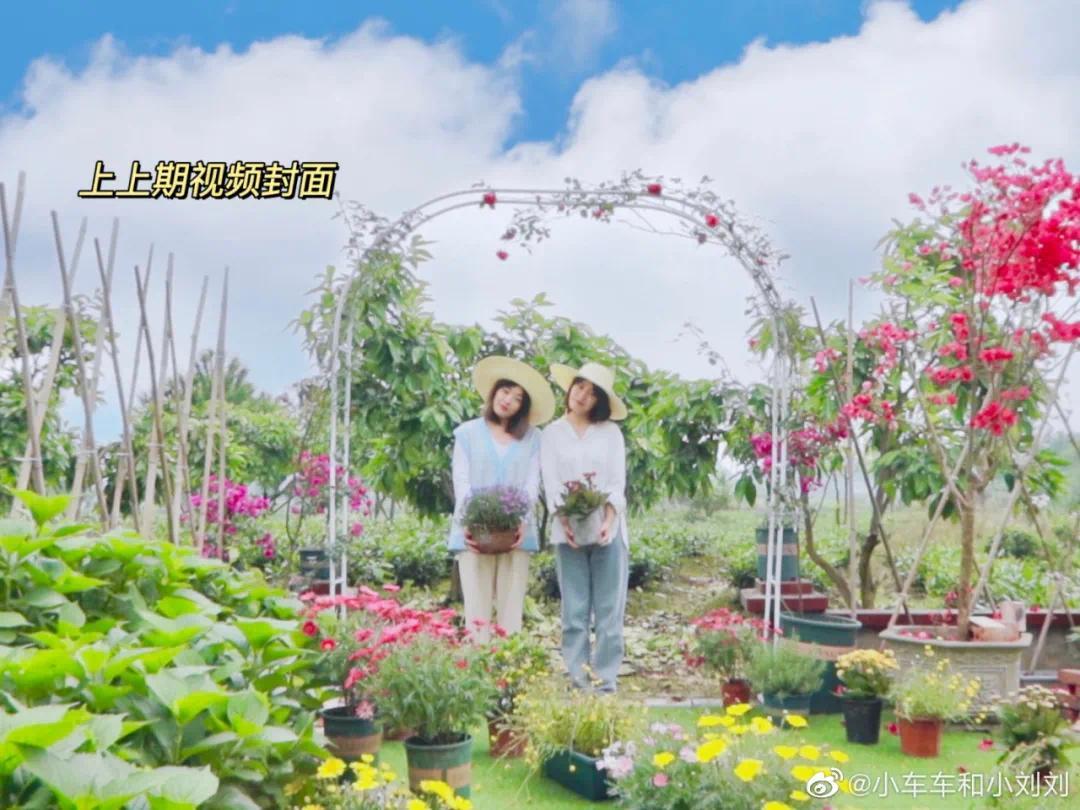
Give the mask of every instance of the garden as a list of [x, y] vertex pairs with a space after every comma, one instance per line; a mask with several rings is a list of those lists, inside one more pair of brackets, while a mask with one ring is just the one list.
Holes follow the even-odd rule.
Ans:
[[[740, 261], [756, 281], [747, 348], [761, 360], [764, 381], [688, 380], [647, 365], [586, 325], [554, 314], [546, 297], [513, 301], [490, 328], [439, 323], [429, 312], [419, 268], [431, 257], [417, 233], [423, 206], [392, 222], [350, 204], [350, 268], [326, 271], [293, 327], [321, 372], [280, 398], [259, 391], [225, 349], [225, 290], [215, 349], [199, 351], [200, 305], [186, 370], [180, 365], [170, 310], [158, 345], [144, 301], [151, 270], [137, 276], [147, 396], [121, 373], [111, 314], [111, 251], [96, 250], [101, 296], [71, 295], [83, 234], [68, 265], [57, 233], [64, 308], [20, 305], [12, 249], [8, 250], [0, 326], [0, 442], [4, 443], [0, 531], [0, 807], [354, 810], [617, 806], [644, 810], [1072, 806], [1080, 683], [1079, 611], [1080, 451], [1060, 396], [1080, 333], [1074, 294], [1080, 279], [1080, 181], [1059, 161], [1034, 162], [1015, 144], [967, 165], [969, 185], [910, 197], [915, 214], [886, 235], [881, 271], [863, 281], [880, 297], [880, 312], [862, 324], [821, 321], [817, 308], [783, 300], [774, 281], [779, 255], [711, 189], [635, 173], [591, 189], [576, 182], [536, 197], [483, 188], [461, 192], [453, 207], [510, 213], [496, 245], [504, 262], [547, 238], [559, 218], [582, 216], [607, 226], [629, 211], [676, 217], [693, 249], [715, 246]], [[558, 512], [537, 504], [540, 550], [531, 557], [522, 631], [465, 623], [460, 572], [449, 549], [453, 428], [481, 411], [470, 369], [492, 353], [522, 359], [535, 368], [599, 361], [615, 369], [625, 418], [629, 550], [625, 650], [617, 694], [571, 687], [560, 653], [559, 580], [549, 534], [554, 520], [588, 521], [608, 501], [588, 480], [572, 484]], [[491, 554], [508, 550], [530, 503], [516, 491], [483, 491], [465, 507], [466, 524]], [[122, 436], [98, 444], [92, 415], [106, 384], [117, 384]], [[81, 401], [86, 419], [80, 431], [62, 420], [64, 398]], [[4, 223], [5, 246], [14, 245], [19, 214]], [[721, 358], [702, 336], [700, 351]]]

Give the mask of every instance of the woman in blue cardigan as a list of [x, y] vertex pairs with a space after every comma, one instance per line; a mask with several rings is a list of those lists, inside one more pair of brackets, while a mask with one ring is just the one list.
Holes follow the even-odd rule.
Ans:
[[[537, 426], [551, 419], [556, 406], [551, 388], [541, 374], [521, 361], [494, 355], [480, 361], [473, 371], [474, 383], [485, 403], [482, 417], [465, 422], [456, 429], [452, 462], [455, 508], [448, 546], [457, 557], [464, 601], [465, 620], [475, 639], [484, 643], [490, 636], [490, 624], [494, 621], [509, 633], [520, 631], [530, 556], [539, 549], [535, 511], [540, 489], [540, 438]], [[497, 485], [513, 486], [525, 493], [531, 506], [519, 529], [513, 549], [502, 553], [482, 553], [462, 522], [465, 503], [473, 491]]]

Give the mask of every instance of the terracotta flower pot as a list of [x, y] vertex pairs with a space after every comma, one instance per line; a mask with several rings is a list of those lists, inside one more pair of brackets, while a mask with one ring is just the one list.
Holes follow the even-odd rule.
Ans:
[[723, 704], [725, 707], [736, 704], [745, 703], [750, 703], [751, 699], [751, 687], [747, 679], [737, 678], [726, 680], [722, 687]]
[[489, 753], [492, 758], [517, 758], [524, 755], [527, 743], [527, 738], [516, 734], [512, 729], [505, 726], [500, 718], [494, 718], [488, 720], [489, 738]]
[[943, 725], [941, 719], [931, 718], [916, 718], [910, 719], [900, 718], [898, 722], [901, 747], [902, 752], [910, 756], [927, 758], [938, 757]]
[[516, 531], [512, 529], [495, 531], [480, 527], [471, 527], [470, 530], [473, 540], [483, 553], [494, 554], [510, 551], [516, 540]]

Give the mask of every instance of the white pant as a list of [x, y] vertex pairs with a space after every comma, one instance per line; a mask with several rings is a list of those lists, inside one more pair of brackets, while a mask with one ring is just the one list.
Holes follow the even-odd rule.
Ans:
[[494, 621], [509, 633], [516, 633], [521, 629], [524, 598], [527, 590], [530, 552], [519, 550], [498, 554], [480, 554], [466, 550], [457, 555], [464, 602], [464, 614], [467, 627], [479, 644], [490, 640], [490, 623]]

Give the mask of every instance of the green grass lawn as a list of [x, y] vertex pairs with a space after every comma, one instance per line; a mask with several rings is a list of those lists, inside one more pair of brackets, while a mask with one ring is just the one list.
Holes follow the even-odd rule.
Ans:
[[[836, 810], [859, 808], [918, 810], [964, 810], [989, 806], [987, 799], [965, 798], [959, 794], [960, 767], [972, 774], [984, 774], [987, 785], [1000, 749], [1000, 742], [990, 751], [980, 750], [980, 743], [986, 735], [979, 732], [958, 730], [945, 732], [940, 757], [933, 759], [914, 759], [901, 754], [898, 737], [889, 734], [884, 727], [892, 720], [891, 715], [883, 718], [882, 739], [875, 747], [847, 743], [839, 716], [812, 716], [810, 727], [804, 730], [775, 732], [777, 743], [828, 745], [849, 754], [851, 761], [842, 767], [845, 775], [864, 774], [872, 787], [875, 780], [889, 779], [889, 796], [870, 795], [859, 798], [841, 795], [832, 800]], [[478, 731], [474, 746], [472, 788], [472, 799], [476, 810], [512, 810], [516, 808], [579, 808], [593, 805], [556, 784], [530, 771], [522, 760], [494, 760], [489, 756], [486, 735]], [[1073, 807], [1075, 799], [1041, 797], [1033, 800], [1008, 799], [1001, 804], [1011, 809], [1038, 810]], [[691, 729], [704, 709], [648, 709], [650, 719], [678, 722]], [[391, 764], [404, 780], [406, 772], [404, 749], [402, 743], [384, 743], [380, 757]], [[1069, 787], [1080, 784], [1080, 774], [1072, 773]], [[913, 795], [913, 785], [921, 785], [920, 795]], [[935, 777], [942, 787], [934, 791]]]

